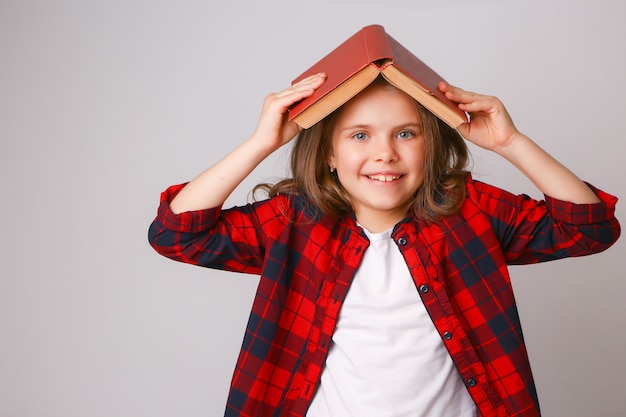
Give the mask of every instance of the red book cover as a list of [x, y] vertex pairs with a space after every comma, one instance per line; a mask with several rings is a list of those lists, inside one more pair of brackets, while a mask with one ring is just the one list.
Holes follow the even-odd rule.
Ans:
[[456, 111], [465, 121], [469, 121], [466, 114], [458, 108], [457, 104], [447, 99], [443, 93], [438, 88], [438, 84], [442, 81], [446, 81], [426, 64], [418, 58], [406, 48], [389, 35], [387, 35], [392, 50], [393, 60], [393, 65], [415, 81], [431, 94], [435, 96], [450, 108]]
[[411, 79], [429, 94], [435, 96], [466, 122], [468, 117], [455, 104], [450, 101], [437, 88], [438, 83], [445, 80], [434, 71], [388, 34], [381, 25], [371, 25], [363, 28], [348, 39], [295, 79], [292, 84], [297, 82], [306, 77], [322, 72], [327, 73], [327, 81], [315, 91], [313, 95], [302, 100], [291, 107], [288, 120], [292, 120], [312, 105], [369, 65], [373, 65], [382, 72], [384, 68], [391, 65], [395, 67]]

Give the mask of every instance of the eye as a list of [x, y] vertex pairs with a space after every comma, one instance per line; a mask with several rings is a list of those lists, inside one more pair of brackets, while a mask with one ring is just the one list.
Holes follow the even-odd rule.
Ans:
[[402, 130], [395, 136], [399, 139], [409, 139], [415, 136], [415, 135], [412, 131], [406, 130]]
[[353, 135], [352, 134], [352, 138], [358, 141], [362, 141], [367, 139], [368, 137], [368, 135], [366, 133], [362, 132], [358, 132]]

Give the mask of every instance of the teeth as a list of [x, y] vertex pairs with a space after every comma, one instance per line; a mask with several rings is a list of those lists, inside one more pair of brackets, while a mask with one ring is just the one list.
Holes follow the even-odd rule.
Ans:
[[375, 180], [383, 182], [388, 182], [396, 180], [400, 178], [400, 176], [398, 175], [387, 175], [378, 174], [374, 175], [369, 175], [368, 178], [372, 180]]

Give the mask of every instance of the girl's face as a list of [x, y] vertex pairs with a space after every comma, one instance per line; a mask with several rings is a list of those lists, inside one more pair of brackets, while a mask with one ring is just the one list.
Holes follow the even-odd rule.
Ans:
[[332, 134], [332, 147], [329, 157], [329, 165], [336, 170], [340, 182], [350, 197], [358, 222], [371, 232], [380, 232], [391, 228], [406, 216], [411, 201], [424, 179], [424, 140], [421, 128], [421, 121], [412, 98], [390, 86], [376, 84], [368, 88], [344, 105], [336, 121]]

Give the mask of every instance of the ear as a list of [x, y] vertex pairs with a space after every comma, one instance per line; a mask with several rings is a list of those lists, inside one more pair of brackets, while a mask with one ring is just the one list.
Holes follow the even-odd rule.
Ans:
[[334, 150], [332, 144], [330, 144], [330, 148], [328, 152], [327, 161], [328, 166], [332, 169], [331, 170], [335, 169], [336, 167], [336, 159], [334, 154]]
[[327, 162], [329, 166], [331, 172], [333, 172], [336, 168], [336, 159], [332, 150], [331, 148], [331, 150], [329, 153]]

